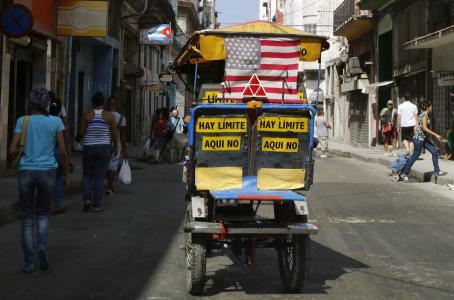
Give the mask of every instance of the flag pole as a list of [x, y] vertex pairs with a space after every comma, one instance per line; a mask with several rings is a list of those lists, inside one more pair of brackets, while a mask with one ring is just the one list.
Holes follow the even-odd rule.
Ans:
[[197, 83], [198, 67], [198, 58], [196, 58], [195, 71], [194, 78], [194, 82], [193, 89], [194, 99], [196, 96], [196, 87]]
[[317, 110], [319, 98], [320, 86], [321, 69], [321, 56], [318, 60], [318, 67], [317, 84], [317, 94], [315, 107]]

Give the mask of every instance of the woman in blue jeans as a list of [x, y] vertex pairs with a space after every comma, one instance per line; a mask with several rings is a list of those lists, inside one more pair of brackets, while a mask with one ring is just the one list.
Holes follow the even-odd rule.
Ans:
[[93, 110], [84, 114], [80, 123], [80, 129], [79, 134], [82, 139], [83, 149], [83, 179], [84, 193], [83, 191], [84, 202], [83, 211], [88, 212], [91, 208], [93, 212], [100, 212], [104, 210], [101, 206], [102, 196], [104, 189], [104, 181], [112, 151], [116, 156], [117, 146], [117, 136], [116, 121], [113, 114], [103, 110], [105, 99], [102, 93], [98, 92], [93, 96], [92, 100]]
[[408, 176], [413, 165], [419, 157], [423, 149], [426, 148], [430, 152], [431, 152], [434, 169], [435, 176], [442, 176], [447, 174], [446, 172], [440, 171], [438, 159], [439, 157], [439, 153], [437, 148], [430, 139], [430, 135], [434, 137], [438, 140], [443, 139], [440, 135], [431, 130], [431, 124], [430, 115], [432, 112], [432, 105], [429, 101], [424, 101], [421, 106], [422, 112], [418, 118], [418, 122], [413, 139], [414, 147], [414, 151], [409, 160], [405, 166], [402, 179], [404, 182], [408, 182]]
[[[21, 222], [21, 242], [24, 255], [24, 263], [22, 271], [26, 273], [34, 272], [34, 253], [38, 253], [40, 269], [44, 270], [48, 268], [48, 258], [47, 254], [48, 242], [48, 222], [50, 207], [54, 194], [57, 162], [54, 156], [54, 150], [56, 142], [62, 151], [62, 158], [64, 173], [62, 180], [66, 185], [69, 166], [66, 154], [63, 134], [64, 126], [60, 118], [48, 115], [47, 110], [49, 103], [48, 91], [42, 87], [31, 91], [29, 103], [30, 115], [18, 119], [9, 152], [13, 155], [17, 150], [17, 145], [23, 133], [25, 137], [25, 146], [20, 160], [18, 180], [19, 186], [19, 203]], [[33, 227], [35, 218], [37, 227], [37, 248], [34, 247]]]

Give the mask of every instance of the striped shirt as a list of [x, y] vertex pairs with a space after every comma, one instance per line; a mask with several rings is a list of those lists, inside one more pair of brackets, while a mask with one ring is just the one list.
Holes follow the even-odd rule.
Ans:
[[94, 145], [110, 145], [111, 141], [110, 124], [104, 120], [102, 116], [103, 110], [94, 110], [95, 115], [92, 120], [88, 121], [83, 142], [83, 146]]

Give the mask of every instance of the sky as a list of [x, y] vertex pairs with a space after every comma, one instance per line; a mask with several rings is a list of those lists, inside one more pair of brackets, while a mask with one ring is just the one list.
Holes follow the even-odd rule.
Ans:
[[219, 21], [222, 27], [227, 26], [234, 24], [239, 23], [255, 20], [257, 20], [259, 15], [259, 0], [216, 0], [216, 9], [219, 14]]

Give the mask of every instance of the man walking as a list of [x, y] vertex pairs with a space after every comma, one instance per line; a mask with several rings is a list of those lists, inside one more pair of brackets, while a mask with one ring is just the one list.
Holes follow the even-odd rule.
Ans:
[[115, 175], [118, 170], [119, 163], [121, 156], [127, 160], [128, 156], [126, 145], [126, 118], [116, 110], [118, 110], [117, 100], [113, 97], [110, 97], [107, 102], [106, 106], [106, 110], [112, 113], [115, 119], [117, 127], [117, 144], [118, 146], [116, 155], [112, 155], [109, 165], [107, 176], [107, 185], [105, 191], [106, 196], [109, 195], [113, 195], [114, 193], [113, 183]]
[[[176, 153], [177, 159], [180, 159], [179, 151], [186, 146], [184, 145], [185, 141], [185, 135], [183, 134], [184, 128], [184, 123], [183, 119], [179, 115], [178, 111], [175, 107], [171, 112], [171, 116], [169, 122], [169, 130], [168, 135], [169, 133], [170, 147], [170, 161], [173, 162]], [[187, 143], [187, 138], [186, 141]]]
[[414, 149], [413, 141], [414, 129], [416, 125], [416, 121], [418, 117], [418, 110], [416, 105], [410, 102], [410, 95], [407, 93], [405, 93], [404, 98], [404, 102], [398, 106], [398, 114], [397, 127], [398, 133], [401, 133], [401, 137], [407, 152], [412, 154]]
[[324, 116], [324, 112], [321, 108], [318, 115], [315, 120], [315, 124], [317, 129], [317, 136], [319, 139], [319, 146], [321, 150], [322, 153], [320, 157], [323, 158], [327, 158], [326, 151], [327, 153], [328, 143], [328, 129], [331, 129], [331, 125], [328, 123], [326, 117]]

